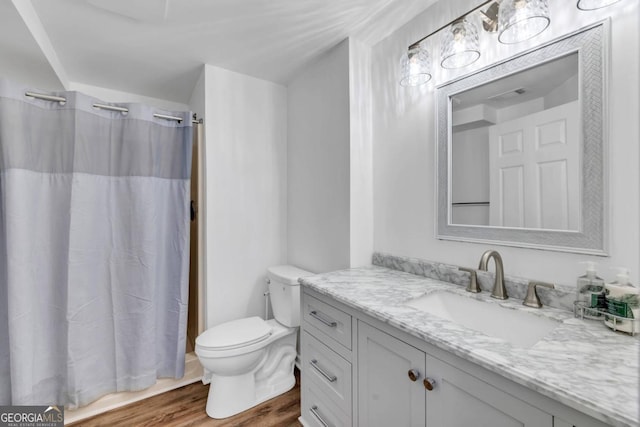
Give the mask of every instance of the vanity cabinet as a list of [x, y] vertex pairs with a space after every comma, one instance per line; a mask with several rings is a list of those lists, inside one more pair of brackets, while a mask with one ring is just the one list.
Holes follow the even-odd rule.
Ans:
[[427, 407], [426, 426], [469, 426], [506, 427], [517, 426], [534, 427], [553, 426], [553, 417], [549, 414], [451, 365], [431, 356], [427, 355], [426, 359], [427, 373], [433, 377], [436, 382], [432, 391], [426, 391], [426, 403]]
[[[419, 426], [425, 423], [425, 390], [422, 384], [422, 375], [425, 371], [425, 353], [401, 341], [362, 322], [358, 322], [358, 357], [357, 361], [358, 379], [358, 411], [360, 425], [369, 427], [404, 426]], [[415, 373], [413, 382], [408, 375], [410, 371]]]
[[358, 395], [358, 406], [360, 425], [371, 427], [398, 426], [471, 426], [504, 427], [518, 426], [533, 427], [550, 427], [554, 424], [551, 415], [523, 402], [480, 380], [402, 341], [363, 322], [358, 322], [358, 359], [357, 363], [359, 376]]
[[301, 356], [301, 386], [302, 392], [300, 421], [307, 427], [345, 427], [352, 426], [352, 412], [353, 404], [351, 351], [352, 343], [352, 319], [351, 315], [311, 296], [304, 295], [302, 301]]
[[484, 426], [489, 427], [525, 426], [530, 427], [602, 427], [607, 425], [583, 413], [562, 404], [383, 322], [305, 287], [302, 296], [301, 349], [301, 423], [306, 427], [377, 427], [427, 426], [432, 427]]

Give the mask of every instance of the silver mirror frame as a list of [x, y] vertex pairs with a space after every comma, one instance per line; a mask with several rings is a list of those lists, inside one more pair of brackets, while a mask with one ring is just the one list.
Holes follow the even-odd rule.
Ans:
[[[607, 91], [609, 40], [609, 20], [590, 26], [541, 46], [438, 87], [436, 97], [437, 165], [437, 226], [436, 233], [437, 239], [488, 243], [501, 245], [606, 256], [608, 248], [608, 220], [607, 161], [608, 133], [606, 112], [608, 108]], [[581, 230], [575, 231], [460, 225], [451, 224], [451, 185], [450, 174], [451, 124], [452, 118], [451, 97], [459, 93], [574, 52], [579, 52], [580, 101], [582, 114], [581, 129], [582, 140], [581, 149]]]

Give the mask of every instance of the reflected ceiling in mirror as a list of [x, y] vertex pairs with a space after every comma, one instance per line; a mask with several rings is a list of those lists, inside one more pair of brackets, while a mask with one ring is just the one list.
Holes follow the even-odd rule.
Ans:
[[606, 254], [605, 169], [605, 98], [606, 23], [605, 21], [437, 88], [438, 178], [438, 239], [485, 241], [499, 244], [602, 255]]

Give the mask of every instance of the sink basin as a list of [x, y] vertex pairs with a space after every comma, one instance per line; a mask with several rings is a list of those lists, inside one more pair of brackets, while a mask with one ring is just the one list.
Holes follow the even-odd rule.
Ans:
[[558, 321], [534, 315], [527, 312], [503, 307], [498, 304], [484, 302], [449, 292], [436, 292], [407, 302], [406, 305], [442, 318], [493, 337], [502, 339], [515, 346], [523, 348], [530, 348], [559, 325]]

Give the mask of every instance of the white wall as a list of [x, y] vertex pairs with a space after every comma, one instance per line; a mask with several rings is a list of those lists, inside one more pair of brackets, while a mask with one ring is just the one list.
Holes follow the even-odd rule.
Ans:
[[197, 114], [198, 118], [203, 118], [205, 113], [206, 100], [205, 99], [206, 92], [205, 85], [205, 81], [206, 67], [203, 65], [201, 73], [192, 91], [189, 103], [189, 108], [193, 113]]
[[264, 302], [263, 293], [266, 289], [265, 276], [267, 267], [286, 263], [286, 202], [287, 92], [285, 87], [209, 65], [204, 65], [205, 97], [206, 241], [206, 324], [210, 327], [226, 321], [254, 315], [264, 316]]
[[[481, 253], [493, 245], [443, 241], [435, 239], [435, 158], [436, 146], [434, 120], [434, 82], [419, 88], [402, 88], [398, 83], [398, 63], [401, 55], [411, 43], [477, 5], [475, 0], [441, 0], [374, 47], [372, 76], [373, 92], [374, 188], [374, 247], [379, 251], [466, 266], [476, 266]], [[639, 64], [639, 26], [638, 2], [622, 2], [598, 12], [578, 12], [574, 3], [552, 0], [552, 27], [540, 37], [519, 47], [525, 49], [536, 43], [550, 40], [590, 22], [600, 21], [606, 14], [612, 14], [612, 68], [609, 81], [609, 98], [610, 142], [608, 152], [610, 175], [610, 257], [606, 258], [528, 249], [496, 247], [502, 253], [507, 274], [543, 280], [573, 286], [576, 278], [584, 269], [577, 261], [591, 259], [599, 263], [602, 276], [608, 279], [614, 278], [611, 266], [628, 266], [632, 272], [632, 281], [638, 283], [640, 264], [640, 195], [638, 106]], [[485, 52], [489, 53], [477, 63], [477, 67], [484, 67], [491, 61], [509, 56], [515, 52], [496, 43]], [[445, 76], [439, 71], [435, 75], [436, 82], [456, 74]]]
[[496, 110], [496, 123], [502, 123], [542, 111], [545, 109], [545, 98], [541, 97]]
[[350, 261], [350, 115], [349, 92], [349, 42], [345, 40], [299, 74], [288, 86], [288, 140], [287, 159], [288, 181], [288, 231], [287, 235], [288, 263], [313, 272], [324, 272], [349, 267]]
[[[490, 198], [489, 151], [489, 127], [485, 126], [458, 132], [452, 132], [451, 190], [453, 203], [489, 202]], [[454, 205], [452, 209], [452, 224], [489, 225], [489, 206], [467, 205]]]
[[350, 253], [349, 267], [356, 267], [370, 265], [373, 249], [373, 159], [371, 109], [371, 48], [350, 37], [349, 42], [349, 91], [350, 113]]

